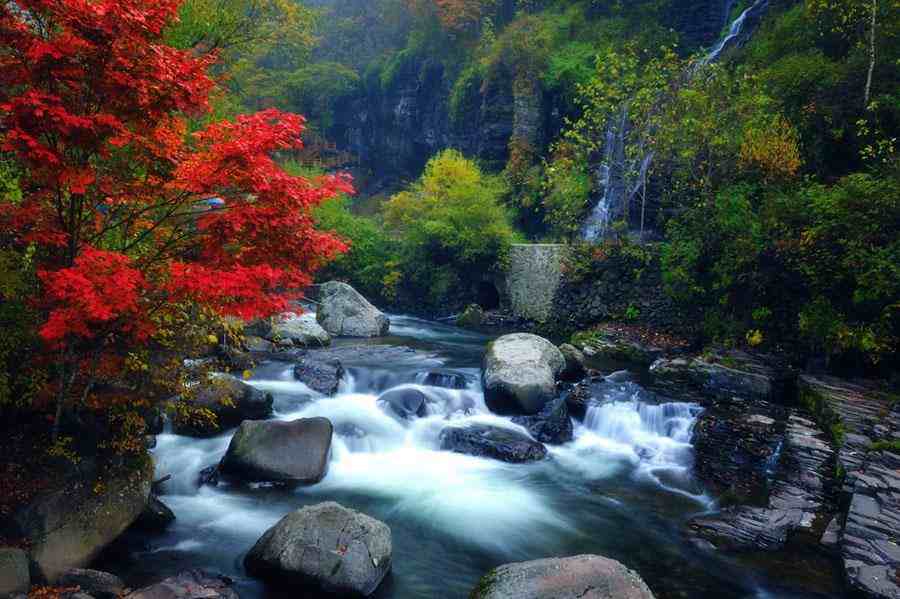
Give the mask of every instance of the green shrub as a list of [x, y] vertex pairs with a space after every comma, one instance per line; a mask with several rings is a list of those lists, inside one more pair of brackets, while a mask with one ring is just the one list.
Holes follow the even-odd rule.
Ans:
[[500, 201], [507, 190], [501, 177], [484, 174], [477, 165], [455, 150], [446, 150], [430, 160], [421, 178], [404, 191], [394, 195], [384, 208], [385, 221], [398, 238], [401, 255], [400, 269], [403, 275], [402, 286], [409, 296], [429, 307], [438, 308], [471, 294], [473, 286], [484, 275], [495, 271], [504, 265], [510, 244], [517, 238], [510, 224], [510, 216]]

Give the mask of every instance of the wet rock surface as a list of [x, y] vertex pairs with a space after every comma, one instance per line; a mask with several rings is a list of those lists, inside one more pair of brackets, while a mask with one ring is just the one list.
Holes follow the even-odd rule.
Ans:
[[427, 405], [428, 399], [425, 394], [414, 388], [400, 388], [393, 389], [381, 395], [378, 400], [379, 405], [388, 412], [403, 420], [409, 420], [418, 417], [423, 417], [427, 415]]
[[320, 286], [319, 295], [319, 306], [316, 317], [319, 324], [326, 331], [332, 335], [351, 337], [374, 337], [386, 335], [390, 326], [390, 322], [387, 316], [376, 308], [352, 287], [344, 283], [333, 281]]
[[484, 357], [482, 373], [485, 401], [492, 411], [502, 413], [535, 414], [541, 411], [549, 400], [555, 396], [556, 381], [565, 367], [565, 358], [558, 348], [544, 338], [531, 334], [517, 333], [503, 336], [490, 343]]
[[244, 421], [233, 437], [219, 467], [219, 472], [223, 476], [247, 482], [267, 482], [291, 484], [312, 484], [320, 481], [326, 475], [333, 433], [333, 427], [330, 421], [324, 418], [310, 418], [291, 421]]
[[560, 397], [548, 403], [541, 412], [533, 416], [521, 416], [512, 418], [513, 422], [522, 426], [539, 442], [553, 444], [562, 444], [573, 440], [573, 425], [569, 415], [566, 398]]
[[230, 579], [199, 570], [191, 570], [169, 578], [126, 595], [124, 599], [239, 599], [238, 595], [231, 587], [232, 583]]
[[653, 594], [638, 574], [617, 561], [596, 555], [582, 555], [566, 558], [550, 558], [499, 566], [485, 575], [470, 595], [471, 599], [587, 599], [653, 599]]
[[289, 584], [297, 584], [344, 596], [369, 596], [375, 591], [390, 569], [392, 558], [392, 542], [390, 528], [382, 522], [333, 502], [327, 502], [298, 510], [287, 515], [261, 537], [246, 556], [245, 564], [250, 575]]
[[314, 356], [302, 356], [295, 364], [293, 370], [294, 378], [302, 382], [314, 391], [329, 396], [335, 395], [338, 391], [341, 382], [345, 376], [345, 371], [340, 359]]
[[[719, 547], [740, 550], [768, 550], [779, 549], [785, 545], [791, 534], [800, 529], [811, 530], [815, 527], [824, 527], [833, 513], [834, 453], [826, 434], [811, 421], [791, 412], [784, 424], [783, 435], [777, 435], [774, 418], [762, 415], [751, 415], [731, 429], [731, 435], [744, 438], [734, 443], [734, 451], [750, 465], [749, 472], [755, 474], [755, 485], [764, 484], [767, 472], [774, 475], [768, 496], [763, 506], [743, 504], [724, 508], [719, 514], [693, 519], [689, 525], [693, 533]], [[781, 446], [767, 456], [773, 435]], [[730, 470], [737, 481], [741, 475], [741, 470]], [[710, 475], [712, 471], [709, 464], [700, 469]], [[723, 481], [724, 477], [717, 473], [712, 473], [716, 481]]]
[[167, 506], [155, 495], [151, 494], [144, 509], [133, 525], [142, 530], [150, 532], [161, 532], [175, 521], [176, 517], [173, 511]]
[[547, 450], [542, 444], [515, 430], [487, 425], [475, 424], [462, 427], [449, 426], [441, 432], [440, 439], [441, 449], [479, 457], [486, 457], [512, 463], [521, 463], [541, 460], [547, 456]]
[[789, 394], [794, 376], [791, 370], [778, 359], [771, 356], [750, 353], [737, 350], [715, 350], [699, 355], [657, 359], [650, 367], [650, 373], [660, 379], [688, 384], [713, 397], [726, 399], [735, 398], [781, 402], [786, 399]]
[[101, 571], [88, 569], [70, 569], [62, 575], [57, 584], [62, 587], [79, 587], [81, 592], [97, 599], [114, 599], [122, 594], [125, 589], [125, 585], [121, 579], [113, 574]]

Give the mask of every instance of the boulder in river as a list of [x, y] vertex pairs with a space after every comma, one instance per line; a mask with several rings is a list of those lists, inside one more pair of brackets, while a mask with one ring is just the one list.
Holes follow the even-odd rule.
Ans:
[[653, 599], [653, 594], [638, 574], [614, 560], [594, 555], [580, 555], [575, 557], [542, 559], [499, 566], [484, 576], [470, 595], [471, 599]]
[[27, 554], [21, 548], [7, 547], [0, 547], [0, 597], [12, 596], [21, 593], [28, 593], [30, 586], [29, 560]]
[[547, 450], [542, 444], [515, 430], [482, 424], [470, 424], [465, 426], [447, 426], [440, 434], [440, 443], [441, 449], [474, 456], [491, 458], [510, 463], [522, 463], [536, 461], [546, 458]]
[[386, 315], [377, 309], [352, 287], [343, 282], [333, 281], [322, 285], [319, 291], [319, 300], [320, 304], [317, 313], [317, 322], [329, 333], [337, 336], [354, 337], [376, 337], [386, 335], [389, 329], [390, 322]]
[[378, 402], [382, 407], [394, 415], [404, 420], [409, 420], [418, 417], [423, 417], [427, 415], [427, 408], [428, 398], [424, 393], [412, 387], [402, 387], [389, 390], [379, 397]]
[[269, 482], [289, 484], [313, 484], [318, 482], [326, 475], [333, 432], [332, 422], [324, 418], [317, 417], [290, 421], [244, 421], [233, 436], [219, 467], [220, 475], [247, 482]]
[[513, 417], [513, 422], [522, 426], [539, 442], [553, 444], [563, 444], [572, 440], [574, 434], [572, 422], [570, 418], [565, 397], [561, 396], [548, 403], [538, 415]]
[[211, 574], [198, 570], [190, 570], [164, 580], [126, 595], [124, 599], [239, 599], [238, 594], [231, 588], [232, 582], [225, 577]]
[[375, 591], [390, 569], [392, 558], [392, 542], [390, 528], [382, 522], [333, 502], [326, 502], [294, 511], [283, 518], [260, 538], [245, 558], [245, 566], [251, 575], [278, 582], [302, 585], [336, 595], [369, 596]]
[[58, 587], [79, 587], [80, 591], [96, 599], [114, 599], [120, 596], [125, 589], [125, 585], [121, 579], [113, 574], [97, 570], [73, 568], [65, 572], [57, 582]]
[[152, 461], [148, 459], [139, 469], [122, 468], [104, 474], [101, 485], [75, 477], [52, 490], [41, 494], [11, 515], [9, 523], [15, 536], [28, 539], [33, 573], [53, 585], [66, 570], [87, 566], [108, 544], [113, 541], [135, 521], [144, 509], [150, 492], [153, 470]]
[[341, 361], [335, 358], [326, 358], [320, 359], [312, 355], [304, 355], [296, 362], [293, 369], [294, 378], [306, 384], [310, 389], [327, 396], [335, 395], [338, 391], [339, 386], [345, 375], [345, 371]]
[[198, 389], [190, 402], [191, 407], [204, 409], [215, 415], [215, 421], [210, 421], [202, 415], [176, 416], [172, 425], [176, 433], [184, 435], [204, 437], [218, 434], [225, 430], [239, 425], [243, 420], [268, 418], [272, 415], [273, 397], [232, 376], [224, 375], [215, 375]]
[[516, 333], [500, 337], [489, 345], [483, 361], [482, 377], [486, 404], [491, 410], [500, 413], [536, 414], [542, 410], [547, 402], [554, 397], [558, 378], [565, 368], [565, 358], [558, 348], [546, 339], [532, 334]]
[[295, 347], [322, 347], [330, 345], [331, 337], [328, 333], [317, 321], [316, 314], [309, 312], [299, 315], [292, 313], [284, 313], [273, 319], [270, 335], [266, 338], [280, 345], [291, 345]]

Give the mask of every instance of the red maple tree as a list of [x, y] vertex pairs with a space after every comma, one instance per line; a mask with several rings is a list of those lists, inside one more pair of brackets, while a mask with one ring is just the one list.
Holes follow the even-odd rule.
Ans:
[[273, 159], [273, 153], [301, 148], [302, 117], [271, 110], [189, 132], [189, 126], [209, 111], [208, 97], [215, 84], [207, 72], [216, 56], [199, 56], [164, 45], [162, 29], [176, 17], [181, 0], [17, 0], [0, 4], [0, 151], [12, 155], [21, 167], [22, 201], [1, 203], [0, 234], [14, 245], [32, 247], [43, 292], [37, 302], [46, 318], [39, 332], [48, 349], [60, 357], [59, 410], [82, 372], [86, 353], [143, 341], [154, 332], [151, 315], [176, 302], [196, 302], [219, 313], [247, 318], [267, 315], [284, 309], [292, 291], [309, 284], [315, 268], [345, 249], [341, 241], [314, 228], [310, 210], [322, 200], [351, 190], [348, 178], [335, 176], [311, 180], [286, 174]]

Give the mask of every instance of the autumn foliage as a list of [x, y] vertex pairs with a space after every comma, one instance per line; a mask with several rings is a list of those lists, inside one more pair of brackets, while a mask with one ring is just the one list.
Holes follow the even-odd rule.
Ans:
[[47, 348], [63, 356], [59, 387], [61, 401], [86, 372], [84, 358], [145, 341], [153, 335], [162, 314], [175, 305], [191, 302], [220, 314], [251, 318], [283, 310], [292, 293], [308, 284], [315, 269], [346, 248], [340, 240], [315, 230], [310, 210], [324, 200], [351, 189], [347, 177], [331, 176], [313, 180], [289, 175], [276, 164], [275, 153], [300, 149], [304, 119], [272, 109], [194, 130], [209, 111], [208, 97], [215, 83], [208, 73], [216, 55], [199, 56], [163, 44], [163, 28], [177, 17], [180, 0], [19, 0], [0, 4], [0, 150], [20, 167], [21, 199], [2, 202], [0, 237], [7, 245], [32, 251], [41, 291], [35, 301], [43, 320], [39, 333]]

